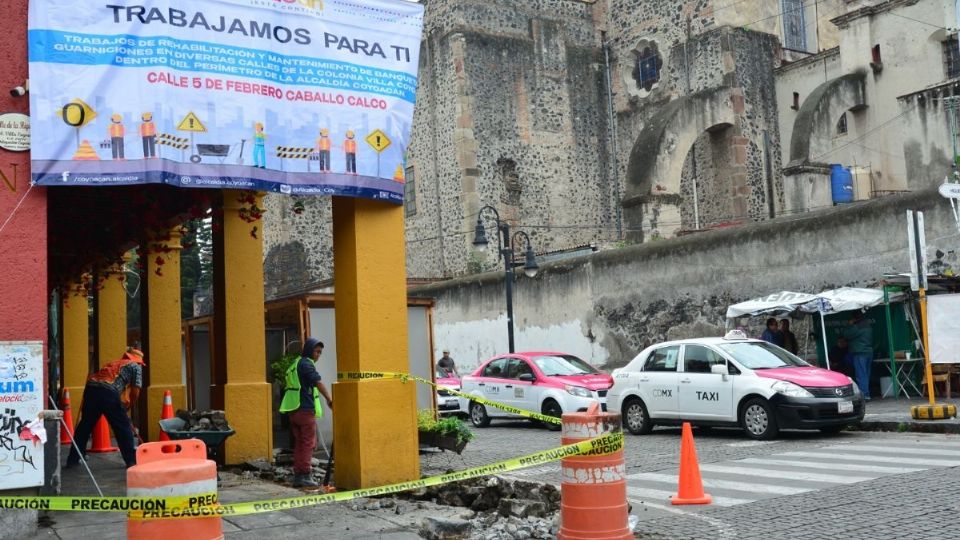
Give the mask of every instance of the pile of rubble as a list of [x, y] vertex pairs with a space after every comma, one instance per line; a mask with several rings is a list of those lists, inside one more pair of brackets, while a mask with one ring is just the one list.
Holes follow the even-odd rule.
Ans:
[[421, 489], [408, 493], [408, 497], [421, 500], [429, 500], [438, 504], [470, 508], [474, 513], [461, 519], [426, 518], [421, 525], [420, 535], [430, 540], [464, 539], [483, 540], [520, 540], [546, 538], [555, 538], [559, 525], [560, 492], [552, 485], [505, 479], [495, 476]]
[[[248, 479], [257, 478], [268, 481], [283, 483], [292, 483], [293, 477], [293, 455], [289, 450], [274, 449], [274, 463], [261, 459], [247, 461], [242, 466], [241, 476]], [[321, 483], [325, 475], [325, 469], [327, 461], [314, 457], [311, 461], [313, 479]]]
[[225, 414], [223, 410], [193, 411], [177, 410], [175, 416], [185, 422], [185, 426], [179, 431], [230, 431], [230, 428], [225, 418]]

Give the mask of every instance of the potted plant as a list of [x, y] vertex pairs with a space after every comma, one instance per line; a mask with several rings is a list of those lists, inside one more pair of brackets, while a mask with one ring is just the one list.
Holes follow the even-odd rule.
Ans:
[[450, 450], [460, 454], [474, 435], [463, 421], [453, 416], [441, 419], [437, 419], [435, 412], [431, 410], [419, 410], [418, 415], [418, 429], [419, 443], [425, 446], [439, 448], [443, 450]]

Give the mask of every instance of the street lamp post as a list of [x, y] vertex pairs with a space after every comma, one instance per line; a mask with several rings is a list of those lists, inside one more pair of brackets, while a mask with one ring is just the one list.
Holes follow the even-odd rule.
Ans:
[[514, 262], [514, 247], [518, 238], [523, 240], [526, 245], [525, 259], [522, 265], [526, 276], [533, 278], [539, 270], [530, 239], [526, 232], [518, 231], [511, 236], [509, 223], [501, 220], [497, 211], [494, 207], [487, 205], [480, 209], [478, 214], [473, 245], [478, 248], [483, 249], [487, 247], [488, 241], [483, 221], [484, 211], [492, 212], [498, 233], [499, 253], [504, 262], [508, 339], [509, 353], [515, 352], [513, 317], [513, 296], [514, 268], [521, 265]]

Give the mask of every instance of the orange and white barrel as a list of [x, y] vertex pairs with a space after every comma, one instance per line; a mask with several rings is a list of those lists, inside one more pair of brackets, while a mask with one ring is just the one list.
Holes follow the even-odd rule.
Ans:
[[[127, 470], [127, 497], [195, 497], [196, 506], [216, 504], [217, 484], [217, 468], [215, 462], [207, 459], [205, 444], [201, 440], [190, 439], [186, 440], [144, 443], [137, 448], [137, 464]], [[178, 540], [182, 539], [211, 540], [223, 540], [222, 519], [216, 516], [187, 518], [143, 519], [131, 517], [128, 521], [128, 540]]]
[[[602, 455], [580, 455], [562, 459], [561, 508], [561, 525], [558, 536], [559, 540], [619, 540], [634, 539], [628, 524], [629, 510], [626, 498], [626, 472], [622, 448], [614, 453]], [[580, 442], [609, 434], [622, 433], [621, 414], [600, 411], [596, 403], [586, 412], [562, 414], [562, 444], [566, 445]]]

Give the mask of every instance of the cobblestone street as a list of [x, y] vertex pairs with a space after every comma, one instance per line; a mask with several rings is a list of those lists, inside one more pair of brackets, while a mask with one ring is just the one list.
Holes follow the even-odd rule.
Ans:
[[[828, 437], [816, 432], [785, 432], [774, 441], [752, 441], [735, 429], [695, 430], [696, 445], [706, 491], [714, 496], [714, 505], [670, 507], [668, 496], [676, 492], [680, 437], [680, 428], [659, 428], [651, 435], [640, 437], [627, 435], [625, 455], [628, 477], [628, 497], [640, 522], [637, 532], [639, 538], [826, 538], [840, 534], [847, 538], [889, 538], [893, 537], [954, 538], [959, 533], [952, 517], [960, 507], [955, 488], [960, 482], [960, 436], [911, 433], [844, 432]], [[424, 475], [484, 464], [560, 445], [560, 435], [524, 422], [503, 422], [479, 431], [460, 458], [452, 454], [433, 454], [422, 457]], [[559, 465], [552, 464], [514, 472], [508, 476], [559, 483]]]

